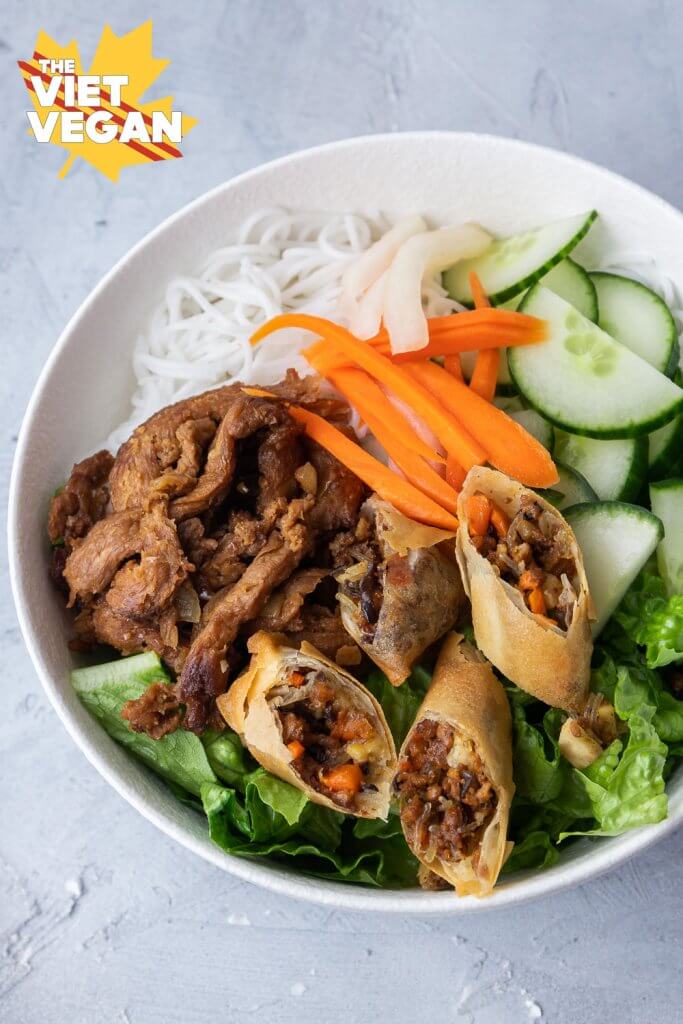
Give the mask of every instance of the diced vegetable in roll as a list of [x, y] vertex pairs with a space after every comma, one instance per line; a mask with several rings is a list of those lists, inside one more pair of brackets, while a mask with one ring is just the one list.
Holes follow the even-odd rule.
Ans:
[[471, 599], [473, 626], [477, 645], [490, 661], [515, 684], [546, 703], [574, 713], [582, 708], [588, 689], [592, 647], [589, 618], [594, 616], [581, 554], [570, 526], [558, 511], [542, 497], [495, 470], [477, 467], [468, 474], [459, 501], [458, 557], [465, 587]]
[[250, 640], [251, 665], [217, 701], [220, 712], [262, 766], [304, 792], [314, 802], [345, 813], [367, 818], [386, 818], [389, 810], [390, 788], [396, 762], [394, 743], [380, 706], [371, 694], [351, 675], [306, 643], [298, 650], [286, 646], [275, 636], [260, 632]]

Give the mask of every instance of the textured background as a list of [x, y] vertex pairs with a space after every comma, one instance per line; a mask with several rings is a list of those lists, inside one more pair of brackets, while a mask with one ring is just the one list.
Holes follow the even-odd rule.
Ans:
[[[617, 170], [677, 203], [683, 191], [681, 116], [683, 9], [675, 0], [462, 2], [283, 0], [129, 2], [4, 0], [0, 14], [0, 237], [2, 353], [0, 388], [0, 478], [5, 491], [18, 425], [34, 381], [62, 326], [103, 273], [144, 233], [185, 202], [234, 174], [287, 151], [354, 134], [416, 128], [473, 129], [524, 138], [578, 153]], [[3, 558], [0, 604], [4, 677], [0, 700], [0, 1021], [15, 1024], [130, 1024], [314, 1020], [354, 1022], [425, 1019], [431, 1009], [441, 1020], [477, 1024], [632, 1022], [683, 1021], [680, 945], [683, 915], [683, 836], [680, 832], [619, 870], [572, 892], [508, 912], [444, 921], [354, 915], [302, 905], [261, 892], [207, 866], [159, 834], [102, 782], [70, 741], [41, 692], [16, 626]], [[156, 52], [173, 60], [157, 94], [174, 91], [177, 106], [202, 119], [184, 146], [185, 160], [127, 171], [115, 186], [83, 165], [58, 182], [63, 153], [30, 141], [22, 113], [27, 104], [15, 61], [30, 54], [39, 27], [63, 43], [76, 36], [88, 60], [105, 21], [121, 34], [151, 15], [154, 19]]]

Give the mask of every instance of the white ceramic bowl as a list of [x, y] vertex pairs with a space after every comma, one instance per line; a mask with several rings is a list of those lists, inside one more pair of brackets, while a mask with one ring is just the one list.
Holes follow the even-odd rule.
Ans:
[[210, 250], [225, 243], [245, 214], [266, 205], [345, 210], [380, 208], [390, 212], [449, 213], [461, 220], [476, 220], [502, 235], [595, 207], [601, 216], [587, 243], [599, 250], [623, 246], [654, 255], [661, 269], [683, 288], [683, 216], [664, 201], [606, 170], [564, 154], [512, 140], [471, 134], [426, 132], [357, 138], [298, 153], [250, 171], [206, 194], [175, 214], [132, 249], [92, 292], [61, 335], [36, 386], [23, 423], [15, 460], [10, 498], [9, 543], [12, 584], [24, 638], [46, 692], [73, 739], [105, 779], [140, 812], [170, 836], [214, 865], [268, 889], [322, 903], [354, 909], [430, 913], [454, 913], [506, 906], [583, 881], [619, 863], [674, 828], [683, 816], [683, 774], [670, 781], [670, 815], [667, 822], [608, 840], [580, 842], [569, 848], [552, 870], [505, 879], [488, 901], [459, 900], [447, 893], [376, 891], [305, 878], [284, 866], [229, 857], [209, 842], [203, 819], [177, 801], [167, 788], [113, 741], [83, 709], [68, 683], [71, 657], [66, 644], [68, 625], [63, 603], [48, 582], [45, 519], [49, 497], [77, 456], [82, 456], [126, 416], [131, 385], [130, 354], [136, 336], [173, 275], [192, 270]]

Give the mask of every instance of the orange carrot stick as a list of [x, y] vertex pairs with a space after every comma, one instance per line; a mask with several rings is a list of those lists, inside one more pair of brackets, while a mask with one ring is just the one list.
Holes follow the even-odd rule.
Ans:
[[457, 508], [457, 500], [459, 491], [465, 476], [464, 472], [457, 488], [449, 480], [442, 477], [420, 456], [396, 441], [389, 440], [383, 445], [390, 457], [403, 473], [408, 481], [443, 508], [455, 515]]
[[383, 498], [408, 517], [427, 524], [447, 530], [456, 530], [458, 520], [409, 482], [401, 478], [320, 416], [296, 406], [289, 406], [288, 410], [291, 416], [304, 425], [307, 435], [327, 450]]
[[397, 364], [447, 356], [471, 351], [496, 350], [503, 348], [524, 346], [536, 344], [545, 338], [541, 335], [521, 334], [495, 328], [478, 330], [467, 335], [455, 335], [444, 332], [430, 340], [427, 346], [415, 351], [393, 354], [388, 343], [381, 342], [372, 344], [372, 348], [384, 355], [391, 357]]
[[[403, 422], [404, 427], [409, 425], [387, 398], [373, 379], [360, 370], [350, 367], [338, 372], [344, 376], [344, 386], [353, 380], [352, 374], [366, 378], [368, 386], [367, 393], [374, 401], [363, 401], [362, 406], [353, 394], [349, 395], [367, 425], [405, 476], [409, 482], [447, 511], [456, 513], [458, 490], [464, 480], [464, 471], [456, 464], [459, 474], [451, 476], [459, 481], [456, 488], [448, 479], [444, 480], [422, 456], [409, 448], [398, 437], [386, 432], [391, 414], [395, 413]], [[243, 387], [243, 391], [256, 397], [276, 398], [263, 388]], [[444, 462], [443, 457], [434, 452], [418, 438], [415, 438], [423, 445], [429, 459]], [[328, 378], [341, 393], [346, 393], [336, 373]]]
[[452, 355], [447, 355], [444, 360], [444, 367], [448, 373], [462, 381], [464, 379], [461, 360], [459, 354], [454, 354]]
[[492, 308], [487, 295], [476, 272], [472, 271], [469, 274], [469, 281], [474, 303], [476, 309]]
[[477, 356], [470, 383], [470, 388], [488, 402], [492, 401], [495, 396], [500, 362], [500, 349], [481, 350]]
[[558, 480], [557, 470], [547, 450], [519, 424], [495, 406], [483, 399], [466, 385], [447, 374], [443, 368], [432, 362], [414, 362], [404, 369], [421, 385], [427, 389], [466, 425], [469, 431], [481, 444], [485, 444], [491, 464], [528, 486], [535, 487], [549, 487]]
[[453, 456], [447, 454], [446, 467], [446, 481], [455, 491], [459, 491], [462, 487], [466, 476], [465, 472], [462, 467]]
[[[490, 349], [488, 350], [479, 350], [470, 382], [470, 388], [490, 403], [495, 395], [500, 363], [500, 349]], [[470, 287], [476, 309], [490, 308], [490, 302], [476, 273], [472, 271], [469, 275]]]
[[[527, 343], [543, 340], [546, 334], [544, 321], [525, 313], [491, 307], [483, 309], [469, 310], [440, 317], [429, 318], [427, 322], [430, 339], [438, 339], [444, 335], [460, 337], [457, 351], [466, 351], [477, 348], [477, 339], [482, 339], [485, 345], [487, 338], [493, 338], [486, 347], [505, 343], [501, 341], [496, 342], [497, 331], [508, 333], [512, 336], [524, 338], [516, 343]], [[369, 342], [373, 345], [389, 345], [388, 332], [383, 327]], [[258, 331], [251, 339], [252, 344], [256, 344], [262, 339]], [[470, 339], [475, 344], [467, 344]]]
[[490, 517], [491, 524], [499, 537], [503, 538], [507, 533], [510, 526], [510, 519], [497, 505], [493, 504]]
[[[527, 333], [541, 337], [545, 337], [545, 322], [528, 314], [488, 306], [476, 309], [439, 317], [432, 317], [427, 320], [428, 330], [430, 339], [446, 334], [476, 335], [488, 329], [506, 329], [513, 333]], [[385, 328], [381, 328], [370, 341], [374, 344], [388, 343], [389, 337]]]
[[312, 358], [308, 360], [315, 369], [330, 380], [338, 391], [345, 396], [356, 409], [369, 428], [388, 452], [386, 439], [392, 438], [425, 459], [440, 462], [445, 460], [419, 437], [408, 421], [391, 402], [373, 378], [363, 371], [355, 367], [340, 367], [332, 373], [326, 373], [324, 368], [319, 369], [317, 360]]
[[360, 341], [343, 328], [324, 319], [310, 315], [290, 313], [278, 316], [262, 326], [253, 337], [258, 340], [281, 328], [298, 327], [317, 333], [330, 342], [337, 353], [364, 369], [398, 396], [409, 404], [414, 411], [430, 428], [447, 451], [452, 453], [466, 470], [487, 460], [486, 450], [481, 441], [476, 442], [458, 420], [437, 401], [430, 392], [409, 375], [404, 368], [396, 366], [366, 343]]
[[[457, 490], [461, 489], [466, 475], [465, 472], [453, 455], [447, 454], [446, 479], [451, 486]], [[461, 360], [458, 354], [445, 357], [444, 364], [444, 370], [462, 382], [464, 378], [462, 368]]]
[[[519, 346], [524, 345], [535, 344], [545, 339], [545, 327], [531, 331], [527, 330], [521, 332], [506, 328], [481, 326], [477, 326], [466, 333], [440, 331], [431, 337], [428, 345], [415, 351], [393, 354], [388, 341], [378, 336], [365, 343], [378, 352], [399, 364], [430, 358], [445, 357], [466, 352]], [[330, 356], [331, 366], [334, 361]], [[544, 326], [543, 321], [538, 322]]]
[[[356, 397], [350, 397], [366, 424], [390, 457], [410, 482], [444, 508], [455, 514], [457, 507], [457, 492], [422, 456], [406, 446], [401, 437], [387, 429], [387, 406], [397, 412], [376, 383], [361, 370], [350, 368], [338, 372], [352, 378], [354, 374], [365, 377], [370, 386], [367, 390], [367, 395], [371, 396], [376, 388], [372, 401], [363, 401], [361, 405]], [[331, 381], [337, 389], [346, 394], [339, 379], [339, 373], [329, 375]], [[426, 446], [429, 458], [433, 458], [434, 454]]]

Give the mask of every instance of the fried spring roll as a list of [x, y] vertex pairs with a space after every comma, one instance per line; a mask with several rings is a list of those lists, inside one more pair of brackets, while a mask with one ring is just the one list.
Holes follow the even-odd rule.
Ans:
[[396, 749], [380, 705], [363, 685], [305, 641], [298, 650], [285, 646], [277, 636], [260, 632], [250, 639], [251, 665], [216, 702], [222, 715], [262, 767], [303, 791], [312, 801], [334, 810], [364, 818], [384, 818], [388, 817], [392, 780], [396, 767]]
[[414, 522], [374, 495], [364, 504], [354, 537], [339, 558], [342, 571], [337, 573], [342, 622], [355, 641], [386, 675], [392, 684], [398, 686], [407, 678], [414, 663], [427, 648], [455, 625], [466, 600], [457, 564], [452, 556], [453, 534]]
[[471, 601], [473, 626], [478, 647], [495, 666], [515, 684], [547, 704], [578, 714], [588, 694], [592, 644], [590, 626], [593, 611], [581, 553], [571, 528], [559, 512], [544, 499], [496, 470], [476, 466], [468, 473], [458, 503], [459, 526], [457, 538], [457, 554], [465, 587]]
[[486, 896], [490, 894], [512, 845], [506, 841], [510, 804], [513, 796], [511, 716], [504, 688], [483, 656], [457, 633], [448, 635], [440, 652], [430, 688], [401, 749], [395, 787], [399, 797], [401, 821], [406, 840], [421, 864], [420, 883], [424, 888], [439, 888], [438, 878], [454, 887], [458, 895]]

